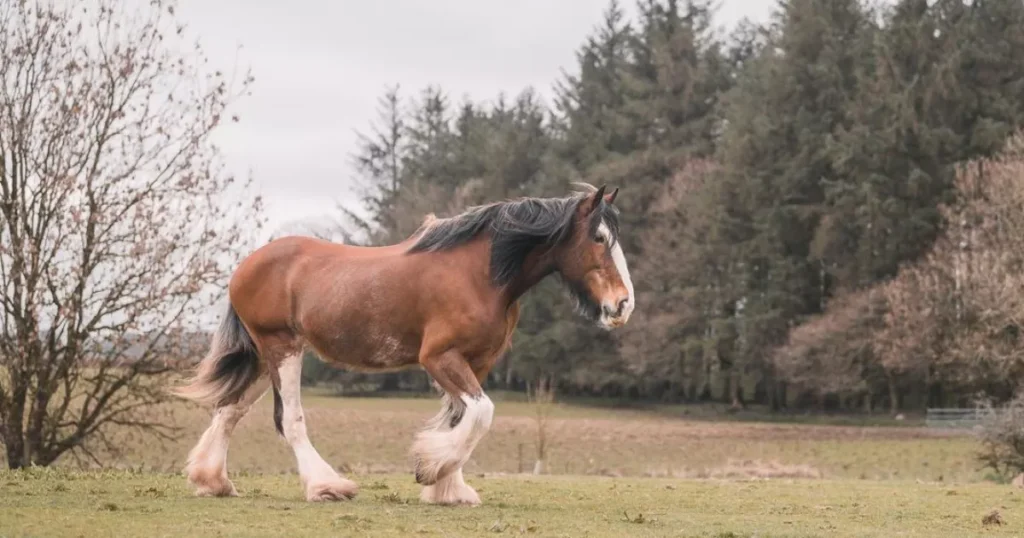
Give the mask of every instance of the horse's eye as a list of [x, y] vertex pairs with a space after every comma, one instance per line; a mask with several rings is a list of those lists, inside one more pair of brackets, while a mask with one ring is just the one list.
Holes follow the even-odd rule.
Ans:
[[595, 236], [594, 240], [598, 243], [604, 243], [605, 241], [605, 237], [601, 234], [599, 234]]

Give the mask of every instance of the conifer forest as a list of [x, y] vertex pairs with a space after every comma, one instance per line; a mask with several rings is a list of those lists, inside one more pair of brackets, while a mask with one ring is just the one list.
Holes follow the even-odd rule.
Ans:
[[[1004, 402], [1024, 383], [1024, 66], [1024, 4], [1017, 0], [899, 0], [879, 6], [862, 0], [790, 0], [778, 4], [772, 18], [723, 31], [708, 0], [641, 0], [631, 18], [615, 0], [576, 54], [577, 62], [553, 83], [555, 98], [545, 101], [532, 87], [482, 103], [456, 99], [459, 88], [393, 88], [380, 96], [377, 121], [363, 130], [354, 158], [362, 206], [339, 208], [337, 219], [319, 229], [355, 243], [388, 245], [415, 233], [427, 213], [449, 216], [474, 205], [521, 196], [563, 196], [578, 181], [621, 188], [622, 238], [637, 290], [637, 310], [627, 328], [610, 334], [579, 322], [554, 278], [525, 297], [513, 348], [486, 381], [490, 388], [520, 391], [537, 382], [548, 382], [564, 395], [673, 402], [716, 402], [733, 407], [897, 413], [932, 407], [972, 405], [979, 396]], [[308, 361], [308, 380], [370, 380], [379, 391], [428, 390], [421, 372], [370, 376], [342, 373]]]

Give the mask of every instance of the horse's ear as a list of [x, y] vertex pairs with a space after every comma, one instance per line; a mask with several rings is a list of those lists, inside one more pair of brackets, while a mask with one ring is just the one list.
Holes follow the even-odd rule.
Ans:
[[587, 214], [589, 214], [596, 210], [602, 201], [606, 187], [607, 186], [603, 185], [593, 194], [593, 196], [590, 201], [590, 205], [587, 209]]
[[619, 188], [617, 186], [611, 193], [605, 196], [605, 202], [610, 205], [613, 204], [618, 192], [619, 192]]

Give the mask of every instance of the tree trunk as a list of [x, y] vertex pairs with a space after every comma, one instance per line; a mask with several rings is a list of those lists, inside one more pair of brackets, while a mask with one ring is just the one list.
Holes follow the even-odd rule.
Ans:
[[24, 453], [23, 449], [24, 445], [23, 440], [20, 434], [16, 432], [12, 433], [9, 428], [5, 433], [4, 438], [4, 442], [6, 449], [6, 456], [9, 469], [20, 469], [24, 467]]
[[762, 383], [765, 402], [769, 407], [770, 410], [774, 412], [780, 409], [778, 398], [778, 385], [775, 378], [774, 373], [771, 367], [766, 369]]
[[512, 387], [513, 383], [513, 368], [511, 360], [511, 357], [507, 357], [506, 360], [507, 361], [505, 373], [504, 389], [509, 391]]
[[37, 463], [44, 466], [49, 463], [42, 461], [44, 423], [47, 417], [46, 411], [50, 400], [49, 394], [41, 388], [37, 388], [34, 402], [30, 409], [30, 414], [27, 431], [25, 433], [26, 443], [24, 448], [26, 464]]
[[776, 387], [775, 391], [777, 404], [777, 410], [786, 409], [788, 406], [788, 397], [787, 384], [783, 381], [776, 382]]
[[743, 400], [742, 389], [741, 376], [738, 372], [734, 374], [731, 374], [732, 380], [730, 384], [730, 409], [737, 410], [744, 409], [745, 405]]
[[29, 462], [25, 450], [23, 433], [24, 425], [24, 406], [27, 395], [27, 389], [17, 380], [13, 380], [14, 389], [12, 392], [6, 415], [3, 419], [3, 437], [7, 455], [7, 461], [9, 469], [19, 469], [27, 466]]
[[698, 400], [704, 402], [712, 401], [714, 398], [710, 380], [706, 377], [702, 382], [701, 387], [698, 393]]
[[899, 411], [899, 395], [894, 376], [890, 373], [887, 372], [887, 379], [889, 391], [890, 405], [890, 411], [892, 415], [896, 415]]
[[731, 370], [725, 372], [722, 387], [722, 392], [720, 398], [723, 403], [729, 403], [732, 392], [732, 375]]

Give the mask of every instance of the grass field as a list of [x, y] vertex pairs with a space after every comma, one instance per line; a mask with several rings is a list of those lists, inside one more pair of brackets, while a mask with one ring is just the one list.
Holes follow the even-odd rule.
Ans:
[[[120, 454], [100, 454], [102, 470], [76, 470], [73, 461], [65, 460], [55, 469], [0, 473], [0, 536], [197, 535], [477, 536], [481, 535], [592, 536], [952, 536], [1024, 535], [1024, 491], [990, 481], [974, 459], [977, 444], [970, 436], [930, 431], [916, 426], [858, 426], [721, 420], [680, 408], [621, 410], [560, 404], [552, 410], [547, 476], [518, 474], [533, 467], [535, 428], [530, 404], [498, 399], [494, 424], [467, 466], [467, 480], [479, 490], [485, 506], [474, 508], [442, 508], [420, 504], [408, 451], [414, 431], [439, 408], [437, 399], [334, 398], [312, 391], [303, 396], [311, 439], [325, 459], [350, 475], [363, 487], [355, 502], [314, 506], [304, 502], [289, 447], [273, 432], [271, 401], [265, 397], [235, 432], [228, 468], [243, 499], [196, 499], [180, 473], [186, 454], [208, 423], [208, 411], [180, 405], [173, 412], [182, 430], [171, 443], [140, 436], [122, 436]], [[982, 518], [997, 509], [1004, 524], [982, 525]]]
[[[152, 473], [50, 471], [0, 474], [0, 534], [7, 536], [296, 536], [383, 537], [548, 536], [589, 537], [695, 536], [724, 537], [757, 536], [857, 536], [861, 537], [1018, 536], [1024, 533], [1024, 493], [994, 484], [945, 485], [902, 482], [808, 480], [740, 481], [586, 477], [469, 477], [485, 499], [483, 507], [444, 508], [419, 504], [417, 487], [408, 475], [355, 476], [364, 489], [354, 501], [334, 504], [306, 504], [294, 476], [269, 475], [239, 476], [236, 481], [244, 497], [225, 499], [194, 498], [178, 476]], [[984, 517], [996, 509], [1003, 524], [983, 524]]]

